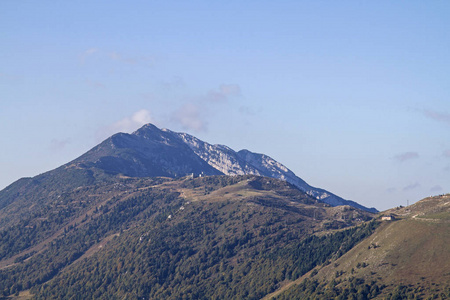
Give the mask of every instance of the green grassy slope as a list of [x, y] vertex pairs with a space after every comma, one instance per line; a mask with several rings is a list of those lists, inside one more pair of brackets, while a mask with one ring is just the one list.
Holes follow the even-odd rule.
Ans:
[[[342, 296], [347, 297], [351, 294], [355, 295], [360, 294], [369, 299], [402, 299], [406, 297], [416, 297], [416, 299], [426, 299], [431, 296], [446, 299], [450, 297], [450, 195], [427, 198], [409, 207], [398, 208], [387, 211], [384, 215], [396, 213], [396, 220], [390, 221], [384, 221], [374, 234], [363, 241], [347, 253], [329, 265], [319, 269], [316, 275], [305, 283], [305, 278], [299, 280], [298, 285], [285, 292], [278, 299], [304, 299], [308, 297], [316, 297], [320, 300]], [[377, 285], [378, 292], [374, 292], [369, 289]]]

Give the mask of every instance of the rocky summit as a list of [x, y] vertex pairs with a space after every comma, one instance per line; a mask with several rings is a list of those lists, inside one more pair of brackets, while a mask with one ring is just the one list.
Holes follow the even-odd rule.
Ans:
[[186, 133], [179, 133], [166, 129], [160, 129], [152, 124], [147, 124], [131, 134], [117, 133], [69, 164], [74, 167], [95, 167], [113, 174], [121, 174], [132, 177], [165, 176], [174, 178], [189, 175], [255, 175], [279, 179], [289, 182], [307, 194], [332, 206], [348, 205], [371, 212], [377, 212], [376, 208], [367, 208], [353, 201], [346, 200], [328, 191], [311, 186], [282, 164], [264, 154], [255, 153], [248, 150], [241, 150], [237, 152], [224, 145], [212, 145]]

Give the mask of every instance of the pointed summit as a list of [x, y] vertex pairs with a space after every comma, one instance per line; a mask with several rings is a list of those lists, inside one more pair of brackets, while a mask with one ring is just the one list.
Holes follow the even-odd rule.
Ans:
[[154, 125], [150, 123], [144, 125], [143, 126], [132, 133], [132, 135], [141, 136], [149, 136], [154, 135], [161, 134], [162, 130], [161, 130], [157, 127]]
[[74, 163], [82, 163], [89, 166], [101, 169], [108, 173], [117, 174], [121, 174], [133, 177], [148, 177], [159, 176], [174, 177], [183, 176], [193, 173], [198, 174], [203, 173], [209, 175], [220, 175], [222, 173], [211, 167], [201, 159], [184, 143], [180, 140], [176, 134], [166, 130], [161, 130], [152, 124], [147, 124], [142, 127], [131, 134], [122, 133], [116, 134], [101, 143], [74, 161]]
[[242, 150], [238, 152], [224, 145], [212, 145], [186, 133], [179, 133], [166, 129], [160, 129], [152, 124], [146, 124], [131, 134], [123, 133], [118, 133], [112, 136], [78, 158], [63, 167], [68, 168], [77, 168], [93, 173], [100, 171], [110, 176], [123, 175], [131, 177], [180, 177], [193, 174], [214, 175], [255, 175], [284, 180], [293, 185], [313, 198], [333, 206], [348, 205], [371, 212], [377, 212], [376, 208], [367, 208], [355, 202], [344, 199], [325, 190], [311, 186], [302, 179], [297, 176], [285, 166], [265, 154], [254, 153], [248, 150]]

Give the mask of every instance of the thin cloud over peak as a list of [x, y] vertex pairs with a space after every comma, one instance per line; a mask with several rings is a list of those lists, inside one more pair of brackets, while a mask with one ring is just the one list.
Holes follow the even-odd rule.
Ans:
[[140, 109], [142, 110], [137, 111], [130, 116], [116, 122], [109, 127], [116, 129], [114, 130], [117, 132], [125, 132], [129, 133], [148, 123], [151, 123], [153, 120], [150, 111], [149, 111], [145, 109]]
[[97, 132], [97, 139], [102, 140], [116, 133], [121, 132], [130, 133], [148, 123], [155, 123], [155, 121], [152, 117], [150, 111], [146, 109], [142, 109], [135, 112], [130, 116], [124, 118], [120, 120], [102, 128]]
[[170, 121], [175, 124], [180, 125], [184, 129], [198, 132], [203, 131], [207, 131], [208, 124], [207, 120], [218, 111], [219, 107], [223, 107], [224, 104], [228, 104], [228, 100], [232, 97], [236, 97], [241, 95], [241, 89], [239, 85], [235, 84], [221, 84], [218, 88], [212, 89], [203, 95], [191, 98], [182, 105], [171, 114]]
[[205, 131], [207, 124], [203, 117], [200, 106], [193, 103], [186, 103], [178, 109], [172, 114], [171, 121], [180, 124], [184, 129], [197, 131]]

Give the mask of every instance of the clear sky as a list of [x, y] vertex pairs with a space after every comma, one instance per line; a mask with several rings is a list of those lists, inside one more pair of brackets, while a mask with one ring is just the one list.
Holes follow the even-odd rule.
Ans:
[[109, 1], [63, 1], [1, 0], [0, 5], [0, 189], [23, 177], [30, 177], [57, 167], [77, 157], [117, 131], [131, 132], [147, 122], [176, 131], [188, 132], [209, 143], [225, 144], [236, 150], [245, 149], [266, 154], [284, 164], [311, 185], [324, 188], [340, 196], [380, 210], [417, 201], [426, 196], [450, 192], [450, 1]]

